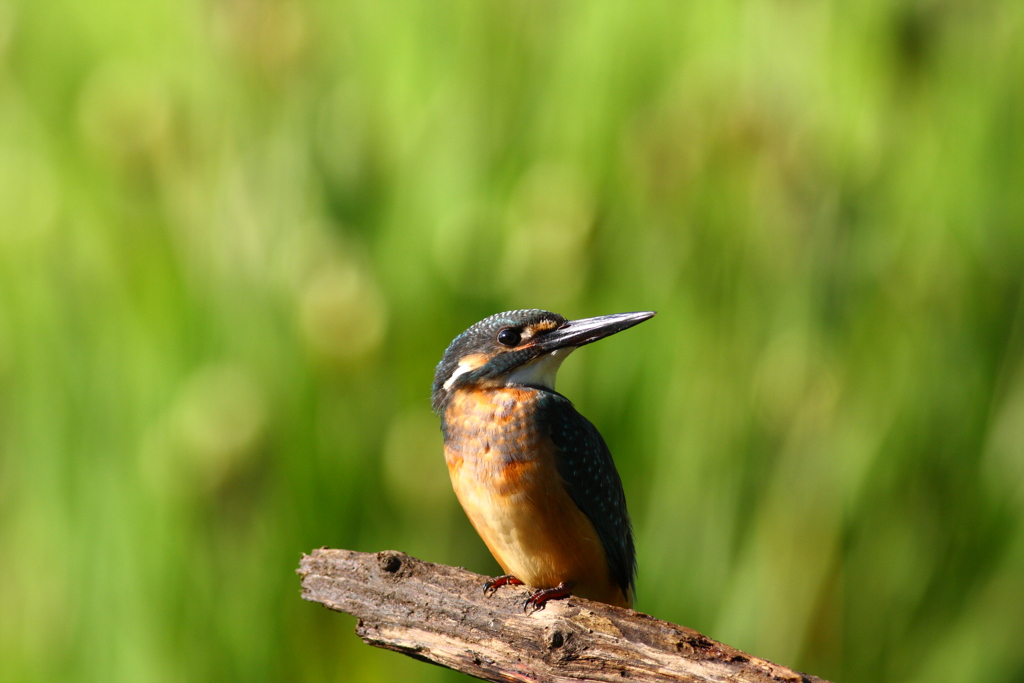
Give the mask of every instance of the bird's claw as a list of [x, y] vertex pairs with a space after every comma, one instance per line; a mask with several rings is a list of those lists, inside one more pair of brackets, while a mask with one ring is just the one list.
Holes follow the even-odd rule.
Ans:
[[523, 582], [517, 578], [511, 575], [502, 575], [491, 580], [485, 583], [483, 587], [483, 591], [485, 595], [490, 595], [496, 592], [499, 587], [506, 585], [523, 585]]
[[524, 603], [523, 608], [524, 614], [532, 614], [545, 608], [546, 604], [549, 600], [571, 596], [571, 590], [574, 584], [571, 582], [562, 582], [556, 587], [538, 590], [528, 597]]

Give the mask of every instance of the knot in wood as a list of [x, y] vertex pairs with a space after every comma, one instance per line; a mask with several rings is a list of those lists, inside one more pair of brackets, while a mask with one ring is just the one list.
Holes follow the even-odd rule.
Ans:
[[395, 554], [385, 552], [380, 554], [379, 559], [379, 567], [385, 572], [395, 574], [402, 568], [402, 559]]
[[554, 629], [550, 634], [548, 640], [548, 645], [550, 649], [557, 649], [561, 647], [564, 643], [564, 637], [561, 631]]

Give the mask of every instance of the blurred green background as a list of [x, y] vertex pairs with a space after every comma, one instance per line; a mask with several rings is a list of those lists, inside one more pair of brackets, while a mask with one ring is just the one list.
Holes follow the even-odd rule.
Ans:
[[452, 681], [466, 678], [359, 643], [352, 619], [299, 600], [299, 553], [324, 545], [370, 551], [392, 548], [488, 574], [498, 570], [451, 494], [428, 394], [434, 366], [451, 338], [481, 317], [509, 308], [542, 307], [573, 317], [654, 308], [654, 321], [574, 354], [558, 385], [607, 437], [623, 477], [639, 541], [638, 608], [778, 662], [839, 681], [1024, 681], [1024, 2], [870, 2], [313, 2], [265, 0], [44, 2], [0, 0], [0, 681]]

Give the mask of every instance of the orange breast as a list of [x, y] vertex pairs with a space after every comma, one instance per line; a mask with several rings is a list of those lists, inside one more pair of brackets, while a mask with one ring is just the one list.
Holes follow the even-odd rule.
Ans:
[[610, 577], [603, 547], [592, 522], [583, 514], [568, 495], [557, 469], [553, 442], [533, 424], [538, 391], [524, 387], [467, 388], [454, 395], [445, 413], [445, 454], [453, 488], [470, 521], [504, 571], [537, 588], [550, 588], [562, 582], [574, 582], [573, 594], [617, 605], [629, 606], [629, 601]]

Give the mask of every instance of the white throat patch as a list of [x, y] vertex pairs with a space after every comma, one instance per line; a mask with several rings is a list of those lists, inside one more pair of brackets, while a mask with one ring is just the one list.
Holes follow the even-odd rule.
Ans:
[[555, 350], [537, 358], [509, 373], [506, 378], [506, 385], [525, 385], [542, 386], [554, 391], [557, 372], [564, 359], [577, 347], [563, 347]]

